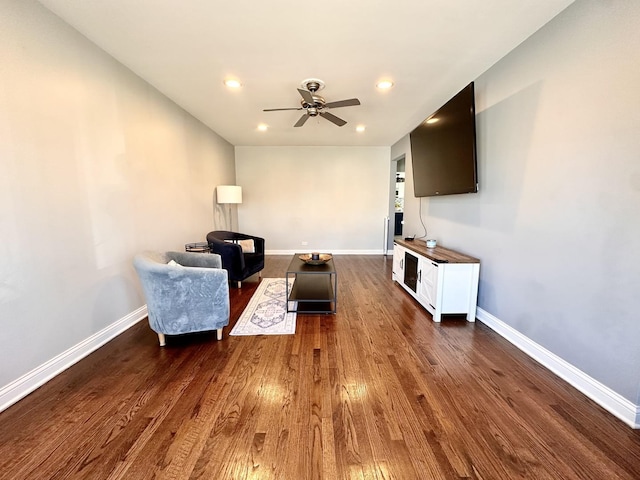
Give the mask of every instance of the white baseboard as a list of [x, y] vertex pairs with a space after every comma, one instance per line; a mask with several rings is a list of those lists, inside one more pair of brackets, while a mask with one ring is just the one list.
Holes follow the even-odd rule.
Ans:
[[[317, 249], [317, 251], [330, 253], [333, 255], [383, 255], [386, 253], [382, 249], [368, 250], [333, 250]], [[302, 248], [298, 250], [266, 250], [265, 253], [267, 255], [293, 255], [297, 253], [301, 253], [310, 252], [309, 248]]]
[[634, 404], [609, 388], [535, 342], [497, 318], [480, 308], [477, 308], [476, 318], [521, 350], [544, 366], [631, 427], [635, 429], [640, 428], [640, 406]]
[[147, 307], [145, 305], [134, 311], [53, 358], [0, 389], [0, 413], [20, 400], [66, 369], [73, 365], [147, 316]]

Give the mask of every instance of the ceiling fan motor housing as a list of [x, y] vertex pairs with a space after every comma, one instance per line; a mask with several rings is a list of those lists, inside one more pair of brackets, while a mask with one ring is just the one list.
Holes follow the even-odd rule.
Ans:
[[309, 91], [313, 93], [319, 90], [320, 88], [320, 84], [316, 81], [311, 81], [307, 83], [306, 86]]
[[315, 103], [311, 104], [302, 99], [301, 102], [302, 107], [312, 116], [318, 115], [319, 111], [324, 107], [326, 102], [324, 98], [320, 96], [312, 95], [314, 102]]

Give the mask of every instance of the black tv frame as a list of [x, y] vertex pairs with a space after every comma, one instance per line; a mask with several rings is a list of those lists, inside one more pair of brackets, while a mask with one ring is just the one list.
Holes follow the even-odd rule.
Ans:
[[[473, 81], [424, 121], [410, 133], [410, 138], [415, 197], [423, 197], [470, 193], [477, 193], [478, 189], [474, 83]], [[437, 119], [434, 123], [428, 122]]]

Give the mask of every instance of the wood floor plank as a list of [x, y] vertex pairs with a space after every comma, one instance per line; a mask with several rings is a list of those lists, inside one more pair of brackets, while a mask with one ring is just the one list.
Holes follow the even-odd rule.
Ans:
[[[622, 423], [479, 322], [472, 324], [459, 317], [447, 317], [439, 324], [391, 279], [391, 258], [380, 256], [334, 256], [338, 275], [338, 309], [336, 315], [298, 315], [296, 335], [233, 338], [227, 335], [260, 283], [257, 276], [230, 290], [231, 322], [221, 342], [211, 333], [170, 337], [164, 349], [143, 321], [0, 414], [0, 479], [213, 479], [220, 480], [485, 479], [640, 479], [640, 434]], [[268, 256], [263, 277], [283, 277], [290, 256]]]

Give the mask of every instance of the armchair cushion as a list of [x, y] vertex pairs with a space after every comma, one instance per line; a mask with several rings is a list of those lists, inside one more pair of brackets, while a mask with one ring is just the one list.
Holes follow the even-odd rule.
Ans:
[[[172, 335], [193, 332], [223, 329], [229, 322], [229, 291], [227, 270], [222, 269], [221, 256], [204, 253], [182, 252], [145, 252], [135, 256], [133, 263], [140, 279], [144, 295], [146, 299], [150, 326], [156, 333]], [[168, 264], [173, 260], [177, 265]]]
[[247, 240], [224, 240], [225, 242], [230, 243], [234, 243], [239, 244], [243, 253], [255, 253], [255, 244], [252, 238]]
[[[211, 252], [220, 255], [222, 259], [222, 267], [229, 272], [229, 281], [240, 282], [264, 269], [264, 260], [265, 242], [263, 238], [251, 235], [236, 232], [226, 231], [211, 231], [206, 237]], [[240, 243], [249, 240], [253, 242], [254, 252], [244, 251]]]

